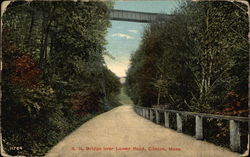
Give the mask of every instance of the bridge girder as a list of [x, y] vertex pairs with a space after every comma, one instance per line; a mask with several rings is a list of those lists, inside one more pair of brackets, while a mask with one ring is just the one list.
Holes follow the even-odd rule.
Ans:
[[132, 22], [149, 23], [153, 21], [160, 15], [170, 17], [171, 15], [155, 13], [141, 12], [133, 11], [119, 10], [114, 9], [110, 10], [110, 20], [125, 21]]

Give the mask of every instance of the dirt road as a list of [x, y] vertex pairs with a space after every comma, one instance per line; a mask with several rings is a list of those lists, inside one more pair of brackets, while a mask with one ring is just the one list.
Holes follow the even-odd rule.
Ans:
[[157, 125], [137, 115], [133, 110], [132, 106], [128, 105], [123, 105], [103, 114], [100, 115], [85, 123], [50, 150], [47, 154], [48, 157], [226, 157], [239, 157], [239, 154], [231, 152], [228, 150], [203, 141], [196, 140], [192, 137], [182, 134], [170, 129], [164, 128], [163, 126]]

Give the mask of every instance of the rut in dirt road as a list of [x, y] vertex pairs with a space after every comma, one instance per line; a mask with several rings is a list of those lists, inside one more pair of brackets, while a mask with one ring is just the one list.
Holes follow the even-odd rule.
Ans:
[[225, 157], [223, 156], [232, 157], [238, 157], [239, 154], [231, 152], [228, 150], [203, 141], [196, 140], [192, 137], [185, 135], [159, 125], [157, 125], [152, 122], [141, 117], [135, 113], [131, 105], [123, 105], [108, 112], [102, 114], [85, 123], [60, 142], [47, 153], [46, 157]]

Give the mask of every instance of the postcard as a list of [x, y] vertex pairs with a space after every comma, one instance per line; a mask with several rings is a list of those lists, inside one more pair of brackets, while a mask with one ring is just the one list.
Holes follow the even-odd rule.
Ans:
[[29, 1], [18, 0], [1, 2], [1, 123], [0, 139], [2, 156], [13, 156], [80, 157], [225, 157], [249, 156], [249, 19], [250, 11], [248, 1], [213, 1], [137, 0], [131, 1], [98, 0], [47, 1], [39, 0]]

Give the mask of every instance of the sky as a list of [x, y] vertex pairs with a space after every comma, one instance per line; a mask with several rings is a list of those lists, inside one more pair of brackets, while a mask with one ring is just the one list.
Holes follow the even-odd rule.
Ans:
[[[110, 55], [113, 56], [113, 59], [105, 55], [105, 60], [107, 65], [109, 69], [115, 73], [118, 77], [124, 77], [128, 68], [129, 63], [130, 55], [138, 49], [140, 43], [144, 28], [148, 24], [144, 23], [129, 22], [119, 21], [111, 21], [112, 25], [108, 30], [108, 35], [107, 33], [106, 39], [108, 43], [106, 47]], [[115, 1], [114, 9], [145, 12], [158, 13], [162, 13], [171, 14], [171, 13], [177, 5], [176, 1], [167, 0], [163, 1]]]

